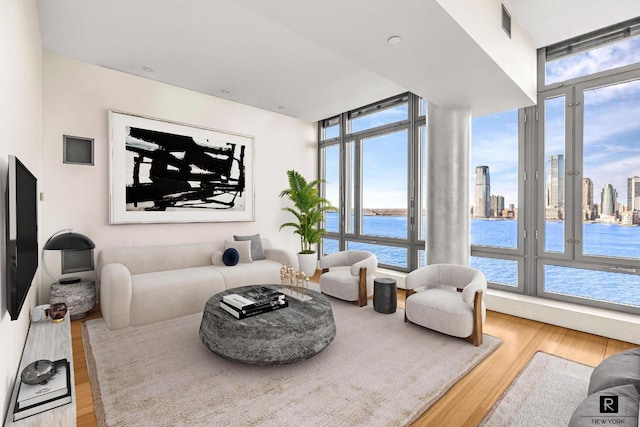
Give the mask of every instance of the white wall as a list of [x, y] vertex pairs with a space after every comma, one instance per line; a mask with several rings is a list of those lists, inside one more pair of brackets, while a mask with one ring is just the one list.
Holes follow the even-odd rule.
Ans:
[[511, 12], [511, 38], [508, 37], [502, 28], [501, 10], [502, 0], [477, 0], [466, 2], [455, 0], [436, 0], [496, 63], [521, 89], [530, 99], [530, 105], [535, 103], [537, 96], [537, 56], [536, 49], [524, 30]]
[[[0, 194], [4, 194], [7, 169], [7, 158], [9, 154], [15, 155], [40, 179], [40, 147], [42, 116], [42, 53], [36, 0], [0, 0], [0, 103]], [[2, 283], [0, 295], [0, 340], [2, 347], [0, 354], [0, 408], [1, 420], [4, 421], [26, 336], [29, 324], [29, 310], [35, 304], [38, 280], [37, 275], [18, 320], [12, 322], [6, 309], [5, 281], [5, 203], [3, 195], [0, 199], [0, 222], [2, 247], [0, 283]]]
[[[258, 233], [272, 240], [275, 245], [298, 251], [298, 241], [289, 230], [278, 231], [279, 225], [291, 218], [282, 209], [286, 202], [278, 198], [279, 192], [287, 186], [286, 170], [293, 168], [310, 177], [317, 177], [317, 137], [316, 124], [188, 90], [51, 54], [44, 53], [44, 112], [42, 144], [44, 211], [41, 227], [44, 240], [60, 229], [71, 228], [90, 237], [97, 245], [96, 252], [105, 247], [193, 242], [220, 239], [233, 239], [233, 235]], [[108, 113], [109, 109], [253, 136], [254, 142], [255, 222], [166, 224], [140, 224], [108, 225], [109, 196]], [[95, 166], [62, 164], [63, 134], [95, 138]], [[54, 274], [60, 271], [60, 253], [47, 253], [47, 266]], [[51, 279], [43, 274], [41, 300], [47, 302]]]

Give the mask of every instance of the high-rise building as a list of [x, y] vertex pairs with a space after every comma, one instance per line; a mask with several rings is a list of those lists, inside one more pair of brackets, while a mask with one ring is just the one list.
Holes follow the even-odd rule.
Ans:
[[490, 183], [489, 166], [477, 166], [475, 172], [475, 185], [474, 202], [473, 217], [478, 218], [485, 218], [490, 217]]
[[627, 209], [630, 211], [640, 211], [640, 206], [637, 204], [640, 199], [640, 177], [635, 176], [628, 178], [627, 199]]
[[616, 216], [617, 200], [618, 194], [614, 187], [610, 184], [606, 184], [601, 193], [601, 216]]
[[596, 211], [594, 206], [593, 193], [593, 181], [589, 178], [582, 178], [582, 197], [583, 215], [583, 219], [588, 220], [595, 220]]
[[504, 197], [499, 195], [491, 195], [491, 200], [490, 204], [491, 216], [494, 217], [500, 217], [505, 208], [504, 203]]
[[549, 156], [547, 175], [547, 200], [546, 215], [547, 219], [563, 219], [565, 200], [565, 171], [564, 154], [554, 154]]

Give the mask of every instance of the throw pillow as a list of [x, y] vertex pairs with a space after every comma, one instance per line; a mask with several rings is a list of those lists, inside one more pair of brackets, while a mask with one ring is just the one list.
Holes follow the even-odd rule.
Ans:
[[227, 248], [222, 255], [222, 260], [225, 266], [235, 266], [238, 262], [240, 258], [239, 252], [234, 248]]
[[213, 265], [224, 265], [223, 258], [223, 252], [221, 251], [217, 251], [215, 252], [214, 252], [211, 258], [211, 261]]
[[234, 235], [234, 241], [251, 241], [251, 256], [253, 261], [265, 259], [265, 257], [262, 245], [261, 239], [259, 233], [254, 235], [242, 236], [238, 236]]
[[231, 241], [225, 240], [225, 249], [233, 248], [237, 250], [239, 254], [239, 263], [252, 263], [251, 252], [251, 241]]

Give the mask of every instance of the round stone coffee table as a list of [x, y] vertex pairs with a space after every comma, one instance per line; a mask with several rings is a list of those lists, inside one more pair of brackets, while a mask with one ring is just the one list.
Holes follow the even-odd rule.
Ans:
[[[257, 286], [248, 286], [227, 290], [213, 296], [206, 302], [199, 333], [201, 341], [212, 351], [223, 358], [248, 364], [265, 365], [286, 364], [306, 359], [322, 351], [335, 338], [336, 328], [329, 300], [322, 294], [309, 290], [304, 291], [313, 299], [303, 302], [288, 296], [289, 306], [284, 308], [239, 320], [219, 307], [222, 296]], [[279, 286], [273, 285], [267, 287], [278, 290]]]

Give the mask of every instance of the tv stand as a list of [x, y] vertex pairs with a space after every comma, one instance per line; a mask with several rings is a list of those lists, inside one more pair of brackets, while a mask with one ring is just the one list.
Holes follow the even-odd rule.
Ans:
[[[55, 323], [49, 321], [31, 322], [19, 368], [14, 385], [11, 399], [5, 421], [5, 426], [25, 427], [30, 426], [76, 426], [76, 404], [71, 337], [70, 317], [67, 313], [63, 322]], [[32, 362], [43, 359], [55, 361], [65, 358], [70, 362], [71, 388], [71, 403], [13, 422], [13, 412], [22, 370]]]

